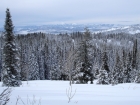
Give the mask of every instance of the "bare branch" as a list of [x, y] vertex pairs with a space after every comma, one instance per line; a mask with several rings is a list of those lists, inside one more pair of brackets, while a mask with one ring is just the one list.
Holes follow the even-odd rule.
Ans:
[[0, 95], [0, 105], [5, 105], [9, 102], [10, 98], [10, 96], [12, 89], [8, 87], [9, 88], [4, 89], [2, 93]]
[[72, 86], [71, 84], [68, 90], [66, 88], [66, 94], [68, 98], [68, 104], [70, 102], [73, 97], [74, 97], [76, 93], [76, 88], [75, 91], [72, 95]]

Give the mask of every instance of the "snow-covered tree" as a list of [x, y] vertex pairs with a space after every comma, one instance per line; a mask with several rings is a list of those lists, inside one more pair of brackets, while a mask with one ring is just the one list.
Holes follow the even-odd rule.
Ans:
[[137, 38], [134, 42], [133, 49], [132, 55], [133, 54], [132, 58], [133, 56], [132, 61], [132, 68], [136, 70], [137, 68], [137, 62], [138, 64], [137, 59], [137, 52], [138, 54], [137, 45]]
[[[57, 44], [55, 41], [54, 44], [55, 46], [51, 46], [53, 47], [53, 51], [51, 51], [51, 61], [52, 63], [51, 64], [50, 77], [51, 80], [59, 80], [61, 75], [59, 61], [60, 63], [60, 58], [59, 60], [60, 56], [60, 51], [61, 49], [56, 45], [55, 44]], [[51, 50], [52, 50], [52, 49], [51, 48]]]
[[68, 52], [68, 55], [64, 63], [63, 68], [67, 73], [68, 77], [69, 77], [70, 85], [73, 83], [74, 83], [74, 77], [76, 73], [75, 66], [75, 54], [76, 56], [75, 52], [76, 52], [74, 48], [75, 47], [74, 44], [75, 46], [74, 40], [72, 40], [72, 44]]
[[109, 78], [108, 74], [106, 70], [99, 70], [99, 74], [98, 78], [97, 83], [98, 84], [108, 85], [109, 83]]
[[140, 83], [140, 71], [137, 71], [137, 74], [134, 81], [136, 83]]
[[91, 35], [88, 29], [86, 27], [84, 35], [84, 39], [79, 45], [79, 47], [77, 53], [77, 63], [76, 61], [77, 65], [76, 68], [77, 72], [76, 76], [77, 80], [77, 83], [88, 83], [88, 81], [91, 81], [91, 85], [93, 83], [93, 79], [92, 66], [91, 61], [89, 59], [89, 53], [88, 49], [90, 46], [89, 41], [91, 37], [89, 36]]
[[123, 83], [123, 73], [122, 75], [123, 71], [123, 68], [121, 60], [119, 55], [117, 51], [116, 56], [116, 58], [114, 70], [112, 71], [111, 78], [111, 84], [114, 85], [119, 83]]
[[126, 83], [131, 83], [132, 81], [132, 73], [131, 75], [132, 71], [132, 62], [131, 64], [132, 58], [130, 53], [129, 51], [126, 61], [126, 68], [124, 68], [123, 75], [124, 73], [123, 78], [123, 82]]
[[99, 73], [99, 69], [97, 65], [95, 65], [94, 70], [94, 78], [97, 79], [98, 79]]
[[108, 74], [110, 72], [108, 64], [108, 58], [106, 50], [106, 48], [105, 48], [102, 54], [102, 64], [101, 68], [102, 70], [106, 70]]
[[44, 71], [45, 79], [50, 79], [50, 75], [48, 74], [50, 74], [48, 69], [49, 59], [48, 60], [49, 56], [48, 58], [49, 55], [48, 46], [45, 42], [44, 49], [43, 47], [44, 55], [43, 53], [44, 57]]
[[5, 29], [4, 38], [5, 41], [3, 49], [3, 65], [2, 69], [3, 71], [2, 78], [3, 86], [9, 86], [16, 87], [21, 85], [20, 76], [19, 64], [18, 49], [16, 47], [15, 43], [15, 39], [13, 31], [14, 27], [12, 21], [9, 9], [7, 9], [6, 12], [6, 17], [4, 29]]
[[[44, 57], [44, 55], [43, 54], [39, 54], [40, 56], [39, 55], [38, 60], [39, 72], [39, 76], [41, 80], [45, 80], [45, 65], [44, 60], [45, 62]], [[42, 50], [41, 53], [43, 53]]]
[[137, 45], [138, 47], [137, 42], [137, 38], [134, 42], [132, 53], [132, 69], [131, 73], [132, 79], [131, 77], [132, 80], [130, 81], [134, 82], [136, 77], [137, 76], [138, 78], [137, 74], [138, 76], [137, 72], [138, 74], [138, 58], [139, 60], [138, 54], [138, 50]]
[[102, 65], [100, 70], [99, 71], [99, 75], [98, 79], [97, 84], [109, 84], [110, 82], [110, 75], [109, 74], [110, 72], [107, 61], [108, 61], [108, 55], [107, 57], [106, 47], [102, 54]]
[[27, 74], [28, 80], [40, 80], [39, 71], [39, 67], [37, 61], [37, 59], [34, 53], [35, 52], [32, 52], [29, 59], [29, 65], [28, 63], [29, 67], [28, 65], [29, 69], [29, 70]]

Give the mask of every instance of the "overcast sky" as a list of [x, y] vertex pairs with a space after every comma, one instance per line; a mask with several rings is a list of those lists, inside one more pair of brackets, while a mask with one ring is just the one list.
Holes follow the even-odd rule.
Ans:
[[140, 0], [0, 0], [0, 27], [3, 27], [5, 19], [5, 12], [6, 8], [10, 8], [10, 10], [12, 17], [13, 23], [15, 26], [24, 25], [41, 25], [52, 24], [71, 23], [80, 23], [78, 24], [85, 23], [107, 23], [112, 24], [110, 23], [121, 24], [139, 24], [140, 22]]

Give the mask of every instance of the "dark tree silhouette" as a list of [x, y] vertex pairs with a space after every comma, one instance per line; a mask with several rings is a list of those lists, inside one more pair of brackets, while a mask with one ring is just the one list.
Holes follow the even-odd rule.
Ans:
[[18, 60], [19, 62], [19, 57], [17, 56], [18, 54], [18, 49], [16, 47], [15, 42], [15, 38], [13, 32], [14, 27], [12, 22], [10, 12], [8, 8], [6, 11], [6, 17], [5, 24], [4, 29], [5, 27], [4, 39], [5, 41], [3, 51], [3, 74], [2, 76], [3, 86], [10, 86], [14, 87], [19, 86], [21, 85], [20, 76], [19, 64]]

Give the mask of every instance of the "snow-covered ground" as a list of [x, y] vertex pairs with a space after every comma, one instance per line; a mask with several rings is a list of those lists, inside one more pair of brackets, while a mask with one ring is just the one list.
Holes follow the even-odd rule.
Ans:
[[[73, 84], [72, 86], [72, 90], [73, 90], [72, 94], [74, 94], [75, 89], [76, 91], [76, 92], [70, 103], [68, 103], [68, 99], [66, 93], [66, 88], [68, 91], [69, 87], [69, 82], [67, 81], [50, 81], [44, 80], [46, 81], [29, 81], [27, 85], [27, 82], [23, 82], [22, 86], [20, 87], [13, 88], [12, 91], [8, 105], [16, 105], [16, 102], [18, 96], [23, 100], [19, 100], [19, 102], [17, 105], [51, 105], [68, 105], [66, 104], [73, 105], [77, 105], [75, 104], [82, 105], [140, 105], [140, 84], [130, 83], [132, 84], [121, 84], [113, 86], [109, 85], [96, 85], [95, 83], [93, 84]], [[0, 92], [2, 92], [4, 88], [5, 87], [0, 87]], [[36, 103], [29, 103], [31, 102], [35, 102], [36, 100]], [[22, 101], [23, 101], [24, 101], [24, 104], [23, 103]], [[1, 86], [1, 82], [0, 84]]]

